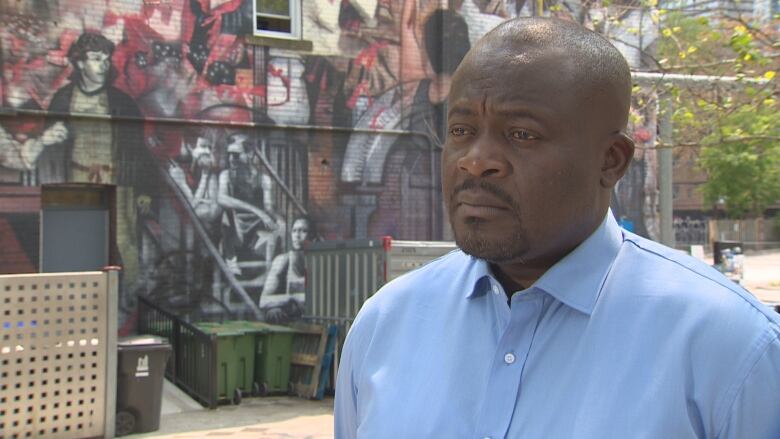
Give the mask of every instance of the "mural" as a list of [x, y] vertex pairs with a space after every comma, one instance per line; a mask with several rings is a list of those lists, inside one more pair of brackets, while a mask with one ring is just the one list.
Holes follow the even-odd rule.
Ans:
[[[439, 161], [450, 76], [477, 37], [508, 17], [531, 14], [532, 5], [513, 0], [303, 0], [304, 37], [313, 43], [312, 52], [295, 52], [251, 43], [253, 21], [251, 0], [40, 0], [25, 2], [0, 0], [0, 186], [27, 188], [64, 181], [117, 185], [117, 249], [124, 270], [121, 295], [123, 332], [133, 330], [136, 295], [145, 295], [191, 319], [256, 318], [283, 323], [303, 314], [303, 243], [308, 240], [363, 238], [390, 235], [397, 239], [444, 239], [448, 234], [439, 191]], [[10, 224], [15, 251], [25, 253], [27, 264], [0, 267], [1, 272], [34, 268], [38, 245], [31, 228], [18, 227], [20, 216], [36, 218], [32, 212], [0, 213], [0, 224]], [[627, 183], [631, 201], [648, 186], [645, 174]]]

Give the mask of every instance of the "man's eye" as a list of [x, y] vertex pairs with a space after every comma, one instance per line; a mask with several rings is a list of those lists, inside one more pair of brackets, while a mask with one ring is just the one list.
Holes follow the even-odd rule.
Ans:
[[452, 136], [459, 137], [468, 134], [468, 130], [466, 128], [460, 127], [455, 127], [450, 129], [450, 133]]
[[513, 130], [512, 132], [511, 130], [509, 137], [513, 140], [536, 140], [537, 138], [536, 136], [525, 130]]

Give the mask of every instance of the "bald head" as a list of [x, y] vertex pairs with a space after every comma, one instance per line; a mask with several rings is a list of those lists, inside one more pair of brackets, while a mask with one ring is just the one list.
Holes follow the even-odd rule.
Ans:
[[497, 61], [506, 70], [501, 80], [504, 86], [509, 85], [514, 81], [523, 81], [522, 77], [510, 77], [517, 69], [512, 68], [531, 64], [543, 58], [555, 58], [557, 69], [550, 72], [561, 84], [561, 89], [574, 94], [586, 102], [599, 102], [600, 111], [608, 110], [611, 117], [610, 125], [616, 130], [624, 130], [627, 124], [632, 84], [629, 66], [620, 52], [604, 37], [573, 22], [555, 19], [534, 17], [509, 20], [501, 24], [480, 39], [466, 56], [461, 66], [468, 70], [469, 66], [485, 65], [488, 60], [495, 65]]
[[618, 51], [603, 38], [575, 24], [558, 20], [533, 18], [508, 21], [486, 35], [468, 53], [452, 78], [447, 114], [448, 134], [442, 153], [442, 186], [456, 241], [465, 252], [493, 263], [511, 279], [510, 288], [527, 287], [542, 273], [587, 238], [603, 221], [608, 210], [613, 187], [626, 171], [633, 155], [634, 143], [624, 134], [630, 102], [631, 80], [628, 65]]

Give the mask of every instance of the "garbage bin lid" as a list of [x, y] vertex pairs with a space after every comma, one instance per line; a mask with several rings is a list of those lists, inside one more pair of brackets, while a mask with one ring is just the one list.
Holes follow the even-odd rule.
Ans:
[[238, 320], [236, 321], [230, 321], [225, 323], [226, 326], [249, 332], [260, 333], [265, 333], [274, 332], [283, 333], [287, 332], [292, 333], [296, 332], [294, 329], [279, 325], [275, 325], [257, 321], [244, 321]]
[[288, 327], [287, 326], [271, 324], [263, 323], [265, 329], [271, 332], [288, 333], [293, 333], [297, 332], [294, 328]]
[[218, 323], [204, 322], [202, 323], [195, 323], [194, 325], [200, 330], [208, 334], [212, 334], [218, 336], [236, 336], [245, 335], [246, 331], [241, 330], [241, 329]]
[[118, 344], [120, 347], [141, 346], [166, 345], [168, 344], [168, 340], [162, 337], [151, 335], [138, 335], [136, 336], [123, 337], [118, 340]]

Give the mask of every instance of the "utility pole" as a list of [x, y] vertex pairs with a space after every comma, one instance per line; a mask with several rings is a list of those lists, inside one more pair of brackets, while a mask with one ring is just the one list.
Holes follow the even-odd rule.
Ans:
[[662, 244], [674, 248], [675, 244], [673, 225], [673, 154], [672, 147], [674, 143], [673, 135], [672, 116], [674, 108], [671, 98], [666, 89], [669, 86], [683, 86], [698, 88], [710, 87], [714, 85], [738, 88], [750, 85], [762, 85], [768, 83], [767, 79], [761, 79], [700, 75], [669, 74], [645, 72], [632, 72], [633, 82], [641, 86], [656, 86], [662, 89], [659, 93], [659, 133], [656, 144], [658, 159], [658, 172], [660, 220], [660, 240]]

